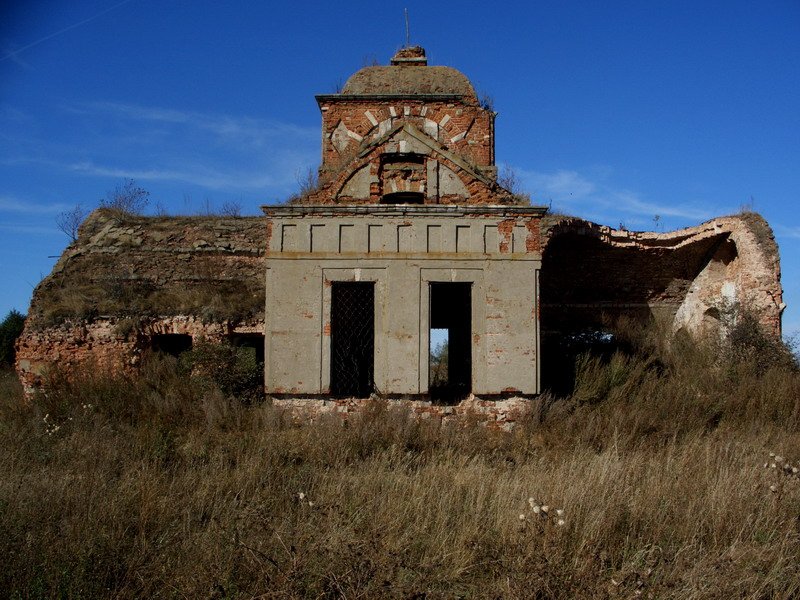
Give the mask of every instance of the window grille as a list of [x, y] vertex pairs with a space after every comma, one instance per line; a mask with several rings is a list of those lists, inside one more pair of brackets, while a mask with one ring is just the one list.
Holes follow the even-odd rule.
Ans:
[[335, 395], [364, 398], [372, 393], [374, 386], [374, 284], [370, 282], [334, 282], [332, 286], [331, 329], [331, 393]]

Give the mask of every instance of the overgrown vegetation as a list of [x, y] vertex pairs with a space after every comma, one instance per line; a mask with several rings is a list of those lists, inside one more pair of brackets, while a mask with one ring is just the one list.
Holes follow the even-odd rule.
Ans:
[[77, 241], [80, 226], [89, 214], [80, 203], [72, 208], [63, 212], [56, 216], [56, 222], [57, 228], [68, 236], [71, 242]]
[[121, 216], [129, 216], [142, 215], [149, 204], [150, 198], [150, 192], [140, 186], [132, 179], [127, 179], [106, 194], [106, 197], [100, 200], [99, 207], [111, 210], [117, 213]]
[[42, 292], [36, 326], [41, 327], [55, 326], [69, 319], [80, 319], [90, 321], [102, 315], [110, 315], [126, 318], [154, 318], [175, 315], [196, 315], [206, 322], [229, 320], [236, 322], [256, 318], [263, 312], [264, 290], [262, 282], [255, 280], [223, 280], [213, 279], [171, 283], [157, 286], [145, 279], [130, 279], [115, 277], [94, 281], [86, 277], [77, 277], [62, 287], [52, 287]]
[[721, 359], [728, 365], [748, 364], [759, 376], [776, 366], [789, 369], [797, 367], [797, 358], [788, 345], [782, 341], [767, 335], [759, 325], [756, 317], [750, 312], [742, 309], [737, 303], [727, 309], [727, 314], [722, 315], [723, 321], [727, 326], [727, 336], [726, 341], [720, 348]]
[[507, 165], [504, 165], [497, 178], [497, 182], [500, 187], [511, 193], [511, 198], [514, 204], [527, 205], [531, 205], [531, 198], [529, 193], [523, 190], [522, 183], [516, 171]]
[[295, 177], [298, 187], [298, 191], [287, 199], [285, 203], [288, 205], [302, 204], [307, 202], [309, 196], [320, 189], [319, 171], [311, 166], [304, 170], [299, 170], [295, 173]]
[[0, 368], [12, 366], [15, 361], [15, 342], [22, 332], [25, 324], [25, 316], [19, 312], [12, 309], [0, 323]]
[[[96, 207], [107, 210], [117, 218], [124, 219], [136, 216], [143, 216], [150, 205], [150, 192], [136, 183], [134, 179], [125, 179], [106, 193], [105, 197], [99, 200]], [[87, 208], [79, 202], [74, 207], [58, 214], [55, 219], [57, 228], [68, 236], [71, 242], [77, 241], [80, 227], [91, 213], [93, 208]], [[241, 201], [229, 200], [225, 201], [217, 208], [210, 198], [205, 198], [195, 213], [199, 216], [243, 217], [243, 209]], [[168, 212], [162, 202], [156, 201], [153, 211], [155, 215], [162, 217], [168, 216]], [[190, 196], [183, 195], [187, 210], [193, 202]]]
[[145, 217], [121, 217], [111, 210], [96, 211], [83, 225], [84, 240], [65, 254], [54, 270], [36, 289], [29, 316], [31, 325], [38, 328], [57, 326], [70, 319], [92, 320], [100, 316], [122, 318], [156, 318], [177, 315], [192, 315], [209, 322], [225, 320], [239, 321], [257, 318], [263, 313], [264, 297], [263, 267], [258, 258], [264, 243], [263, 223], [259, 218]]
[[188, 376], [193, 375], [217, 387], [219, 391], [227, 396], [236, 398], [237, 402], [248, 405], [263, 399], [263, 362], [258, 362], [254, 348], [235, 346], [229, 343], [216, 343], [205, 340], [198, 340], [190, 351], [180, 357], [180, 365]]
[[[546, 395], [534, 401], [536, 410], [510, 434], [496, 433], [471, 422], [448, 426], [375, 403], [345, 423], [337, 416], [299, 427], [276, 408], [238, 400], [200, 369], [190, 376], [172, 359], [149, 359], [138, 376], [110, 375], [94, 367], [72, 381], [54, 372], [50, 390], [25, 406], [11, 373], [0, 383], [0, 588], [10, 597], [154, 597], [625, 598], [792, 598], [800, 595], [800, 479], [797, 474], [800, 443], [800, 377], [794, 364], [774, 355], [758, 366], [735, 346], [749, 347], [747, 336], [732, 338], [729, 363], [719, 361], [721, 346], [678, 339], [666, 344], [660, 334], [629, 329], [618, 333], [630, 343], [626, 349], [580, 357], [573, 392], [565, 397]], [[210, 364], [230, 361], [209, 351]]]
[[[108, 191], [105, 197], [99, 200], [98, 206], [108, 210], [120, 217], [127, 217], [137, 215], [142, 215], [149, 204], [150, 198], [150, 192], [138, 185], [133, 179], [126, 179], [112, 190]], [[84, 208], [82, 204], [78, 203], [72, 208], [57, 215], [55, 220], [58, 229], [67, 235], [72, 243], [77, 241], [80, 227], [91, 211]]]

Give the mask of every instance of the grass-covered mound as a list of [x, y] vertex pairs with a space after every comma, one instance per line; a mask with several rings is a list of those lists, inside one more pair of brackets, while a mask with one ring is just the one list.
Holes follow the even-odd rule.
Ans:
[[732, 347], [700, 347], [678, 340], [667, 347], [639, 334], [632, 351], [579, 359], [574, 392], [565, 398], [541, 397], [531, 418], [507, 435], [468, 423], [451, 427], [415, 420], [378, 402], [345, 424], [336, 419], [297, 427], [269, 406], [226, 396], [213, 372], [153, 359], [135, 380], [92, 372], [70, 382], [54, 374], [51, 391], [25, 406], [13, 375], [5, 374], [0, 395], [0, 588], [9, 597], [370, 598], [788, 598], [800, 596], [800, 479], [794, 471], [800, 457], [800, 378], [789, 354], [776, 345], [742, 335]]
[[102, 208], [93, 212], [81, 226], [79, 236], [64, 252], [52, 271], [35, 289], [29, 313], [29, 326], [35, 328], [54, 327], [66, 321], [114, 317], [160, 317], [180, 315], [196, 316], [208, 322], [228, 320], [237, 321], [262, 318], [265, 294], [263, 257], [267, 242], [266, 224], [258, 217], [197, 216], [193, 217], [143, 216]]

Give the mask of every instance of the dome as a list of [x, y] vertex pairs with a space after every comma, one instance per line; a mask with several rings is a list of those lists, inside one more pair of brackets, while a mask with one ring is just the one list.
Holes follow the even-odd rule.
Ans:
[[372, 96], [377, 95], [406, 97], [420, 95], [462, 96], [465, 100], [477, 101], [476, 94], [468, 78], [462, 73], [454, 68], [443, 66], [428, 66], [422, 49], [414, 48], [417, 56], [407, 57], [409, 49], [403, 49], [393, 58], [391, 66], [373, 66], [362, 68], [350, 77], [342, 90], [341, 95], [360, 96]]

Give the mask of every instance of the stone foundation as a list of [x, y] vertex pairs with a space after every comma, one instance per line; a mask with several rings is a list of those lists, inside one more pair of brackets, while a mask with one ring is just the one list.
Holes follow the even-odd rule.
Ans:
[[305, 423], [328, 417], [346, 419], [366, 409], [376, 402], [385, 402], [387, 410], [400, 410], [409, 412], [419, 419], [437, 419], [443, 423], [468, 422], [475, 422], [492, 429], [503, 431], [510, 431], [538, 406], [538, 400], [531, 398], [514, 397], [496, 400], [482, 399], [472, 395], [455, 405], [439, 405], [427, 400], [393, 399], [318, 399], [296, 398], [272, 398], [272, 406], [286, 410], [298, 423]]

